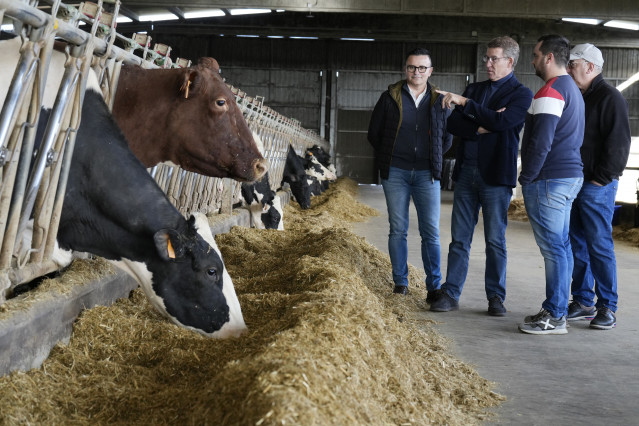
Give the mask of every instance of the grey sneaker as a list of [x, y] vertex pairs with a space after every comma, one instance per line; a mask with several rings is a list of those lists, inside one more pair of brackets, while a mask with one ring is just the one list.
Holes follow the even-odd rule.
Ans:
[[567, 321], [585, 320], [583, 319], [591, 320], [594, 318], [597, 310], [595, 306], [585, 306], [576, 301], [572, 301], [568, 306], [568, 310]]
[[529, 334], [567, 334], [566, 323], [566, 317], [554, 318], [549, 312], [542, 308], [539, 313], [535, 315], [525, 317], [524, 322], [518, 326], [520, 331]]
[[590, 328], [606, 330], [614, 328], [616, 325], [616, 317], [614, 312], [608, 308], [604, 306], [598, 310], [597, 314], [594, 319], [590, 323]]

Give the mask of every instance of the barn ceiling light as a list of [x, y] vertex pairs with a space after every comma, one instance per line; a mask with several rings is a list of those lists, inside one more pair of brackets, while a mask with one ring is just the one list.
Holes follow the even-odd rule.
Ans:
[[604, 26], [631, 30], [638, 31], [639, 29], [639, 23], [635, 22], [618, 20], [612, 20], [605, 23], [604, 22]]
[[201, 10], [195, 10], [184, 13], [185, 20], [186, 19], [203, 18], [225, 16], [226, 14], [220, 9], [205, 9]]
[[283, 39], [284, 37], [285, 36], [277, 35], [269, 35], [271, 36], [267, 36], [267, 38], [278, 39]]
[[152, 21], [152, 22], [172, 20], [178, 20], [179, 18], [175, 15], [171, 13], [157, 13], [159, 14], [155, 14], [141, 15], [139, 17], [139, 21], [143, 22]]
[[120, 15], [116, 18], [116, 22], [119, 23], [129, 23], [133, 20], [123, 15]]
[[231, 9], [229, 10], [230, 14], [235, 16], [238, 15], [259, 14], [267, 13], [271, 13], [271, 9], [253, 8], [249, 8], [247, 9]]
[[302, 36], [290, 36], [291, 39], [318, 39], [318, 37]]
[[604, 21], [598, 19], [590, 18], [562, 18], [562, 21], [570, 22], [579, 23], [590, 25], [599, 25], [599, 24]]
[[347, 41], [375, 41], [375, 39], [369, 38], [340, 38], [340, 40]]
[[251, 38], [259, 38], [259, 35], [238, 35], [240, 34], [236, 35], [236, 37]]

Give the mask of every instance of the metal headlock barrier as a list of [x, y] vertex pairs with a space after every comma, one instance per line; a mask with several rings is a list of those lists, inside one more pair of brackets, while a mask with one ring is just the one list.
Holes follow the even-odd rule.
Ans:
[[[0, 115], [0, 304], [10, 295], [13, 287], [60, 268], [52, 258], [64, 196], [87, 79], [91, 67], [98, 76], [106, 103], [112, 108], [122, 64], [137, 65], [148, 68], [189, 67], [192, 61], [179, 57], [174, 63], [170, 58], [171, 47], [157, 43], [150, 49], [151, 37], [144, 34], [134, 34], [130, 39], [115, 32], [115, 24], [120, 5], [119, 0], [112, 4], [112, 12], [104, 11], [102, 1], [81, 3], [79, 7], [67, 6], [59, 0], [44, 0], [51, 13], [40, 11], [38, 1], [0, 0], [0, 20], [10, 18], [21, 41], [20, 55]], [[289, 144], [300, 154], [307, 148], [317, 144], [328, 151], [328, 143], [313, 132], [302, 128], [299, 121], [283, 116], [265, 105], [262, 98], [249, 96], [240, 89], [230, 86], [250, 128], [263, 141], [264, 157], [268, 160], [271, 186], [275, 191], [280, 185]], [[169, 164], [161, 164], [148, 170], [177, 208], [186, 216], [195, 211], [207, 213], [230, 213], [233, 205], [240, 201], [240, 185], [236, 181], [199, 175]], [[65, 68], [41, 144], [34, 157], [34, 144], [50, 65]], [[65, 64], [51, 63], [53, 48], [55, 40], [66, 41]], [[79, 28], [81, 23], [90, 25], [88, 32]], [[117, 38], [126, 48], [120, 48], [114, 44]]]

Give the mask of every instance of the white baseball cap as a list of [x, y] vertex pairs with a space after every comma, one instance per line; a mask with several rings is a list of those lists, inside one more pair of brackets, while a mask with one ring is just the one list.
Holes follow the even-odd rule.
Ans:
[[590, 62], [600, 67], [603, 67], [604, 61], [601, 51], [596, 47], [592, 44], [588, 43], [579, 44], [572, 48], [570, 52], [570, 60], [584, 59], [585, 61]]

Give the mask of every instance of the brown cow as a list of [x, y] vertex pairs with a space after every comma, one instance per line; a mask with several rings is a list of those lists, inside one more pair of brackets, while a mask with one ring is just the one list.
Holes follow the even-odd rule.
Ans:
[[219, 65], [214, 58], [201, 58], [196, 66], [183, 69], [146, 69], [136, 66], [123, 66], [119, 80], [113, 110], [113, 116], [129, 142], [130, 148], [147, 168], [164, 161], [171, 161], [184, 169], [207, 176], [224, 177], [250, 182], [261, 178], [267, 171], [267, 163], [260, 153], [234, 96], [219, 74]]

